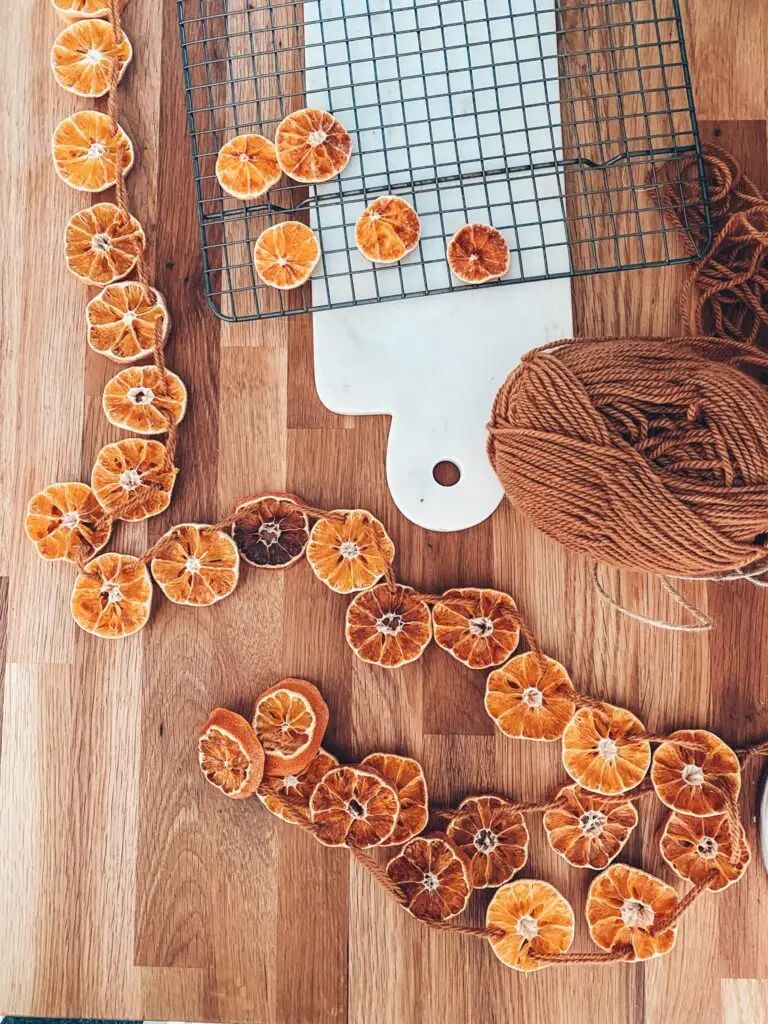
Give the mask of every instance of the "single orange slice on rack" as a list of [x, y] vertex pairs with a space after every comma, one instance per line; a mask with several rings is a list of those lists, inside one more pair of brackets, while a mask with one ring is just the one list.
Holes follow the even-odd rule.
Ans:
[[608, 795], [623, 793], [638, 786], [647, 773], [651, 758], [650, 743], [638, 737], [645, 733], [644, 724], [629, 711], [606, 703], [598, 707], [582, 707], [565, 728], [563, 735], [562, 759], [565, 769], [574, 780], [587, 790]]
[[108, 285], [88, 303], [86, 311], [87, 323], [87, 342], [92, 349], [118, 362], [127, 363], [150, 355], [154, 348], [156, 332], [159, 323], [160, 334], [158, 341], [161, 346], [167, 337], [170, 326], [170, 319], [164, 299], [160, 292], [132, 280]]
[[338, 766], [338, 760], [331, 754], [321, 748], [302, 772], [285, 776], [265, 775], [259, 788], [258, 795], [261, 801], [270, 812], [288, 823], [303, 825], [309, 825], [310, 821], [309, 800], [317, 784], [330, 769]]
[[53, 484], [33, 496], [28, 504], [25, 526], [26, 533], [36, 546], [39, 555], [46, 559], [61, 559], [76, 561], [90, 558], [106, 544], [111, 532], [111, 522], [103, 507], [98, 503], [91, 488], [79, 482]]
[[274, 144], [263, 136], [258, 134], [244, 134], [236, 137], [223, 145], [218, 154], [215, 169], [216, 177], [222, 189], [235, 198], [245, 200], [257, 198], [265, 193], [279, 181], [282, 173], [278, 163]]
[[97, 111], [87, 110], [78, 112], [60, 122], [54, 132], [52, 143], [55, 170], [65, 182], [78, 191], [99, 192], [115, 185], [118, 166], [122, 166], [123, 174], [127, 173], [133, 165], [134, 157], [133, 144], [119, 124], [114, 132], [108, 115]]
[[502, 667], [490, 673], [487, 680], [484, 707], [502, 732], [509, 737], [548, 741], [559, 739], [575, 710], [575, 691], [565, 668], [556, 660], [542, 656], [540, 660], [533, 651], [512, 658]]
[[603, 870], [622, 850], [638, 821], [638, 814], [634, 805], [629, 801], [619, 804], [606, 800], [599, 795], [591, 794], [574, 784], [562, 788], [557, 795], [558, 806], [545, 812], [543, 822], [550, 845], [570, 864], [577, 867]]
[[703, 816], [722, 813], [730, 806], [739, 794], [741, 783], [740, 764], [733, 750], [714, 734], [705, 730], [677, 730], [655, 750], [651, 777], [657, 796], [668, 807], [688, 814]]
[[586, 913], [590, 936], [600, 948], [611, 951], [626, 948], [628, 961], [651, 959], [668, 952], [676, 942], [677, 924], [664, 928], [664, 918], [675, 910], [678, 900], [675, 889], [644, 871], [622, 864], [613, 864], [593, 880], [588, 891]]
[[[107, 18], [109, 14], [109, 5], [103, 0], [52, 0], [52, 5], [56, 12], [69, 21], [96, 18]], [[121, 9], [125, 4], [120, 4]]]
[[659, 846], [663, 858], [677, 875], [697, 885], [709, 880], [709, 888], [714, 891], [721, 891], [740, 879], [751, 859], [751, 852], [743, 829], [740, 825], [738, 850], [734, 849], [734, 839], [727, 815], [694, 816], [672, 812], [668, 817], [661, 832]]
[[55, 79], [66, 90], [82, 97], [101, 97], [110, 90], [112, 63], [118, 62], [118, 80], [122, 78], [126, 68], [132, 57], [132, 47], [125, 33], [121, 33], [121, 38], [117, 43], [111, 24], [106, 20], [93, 18], [75, 22], [63, 30], [55, 40], [51, 53], [51, 65]]
[[166, 533], [157, 543], [151, 563], [152, 576], [166, 597], [177, 604], [201, 607], [211, 605], [230, 595], [237, 585], [239, 574], [239, 555], [235, 543], [226, 532], [206, 524], [179, 524]]
[[280, 776], [297, 775], [306, 769], [319, 750], [329, 721], [328, 708], [316, 686], [305, 680], [287, 678], [265, 691], [257, 698], [252, 717], [252, 725], [264, 748], [266, 756], [265, 774]]
[[320, 258], [320, 249], [316, 234], [306, 225], [297, 221], [285, 221], [268, 228], [257, 238], [253, 253], [254, 267], [261, 280], [271, 287], [281, 290], [289, 290], [299, 287], [309, 279]]
[[426, 827], [428, 820], [428, 796], [426, 782], [421, 765], [415, 759], [388, 753], [373, 753], [364, 758], [361, 765], [375, 770], [394, 787], [397, 793], [400, 807], [394, 831], [387, 839], [387, 845], [400, 845], [414, 837]]
[[450, 838], [438, 832], [427, 836], [414, 838], [387, 865], [386, 871], [390, 879], [397, 884], [405, 900], [404, 906], [416, 919], [427, 921], [445, 921], [458, 915], [466, 908], [472, 890], [470, 865], [464, 854]]
[[166, 447], [159, 441], [129, 438], [105, 446], [100, 450], [92, 471], [91, 485], [98, 500], [115, 518], [136, 521], [159, 514], [168, 507], [177, 471], [168, 461]]
[[238, 517], [232, 528], [232, 534], [242, 557], [248, 564], [261, 568], [272, 569], [281, 569], [292, 565], [304, 555], [309, 538], [309, 524], [307, 516], [294, 497], [287, 495], [264, 495], [247, 499], [236, 507]]
[[359, 848], [366, 848], [387, 843], [395, 828], [399, 813], [399, 802], [395, 788], [372, 768], [358, 765], [336, 767], [327, 772], [316, 786], [310, 798], [310, 812], [313, 832], [322, 844], [334, 846], [343, 845]]
[[391, 588], [388, 584], [382, 584], [357, 594], [347, 608], [345, 633], [348, 644], [361, 660], [387, 668], [394, 669], [414, 661], [422, 655], [432, 637], [431, 615], [429, 607], [412, 588], [398, 584]]
[[203, 728], [199, 739], [198, 752], [200, 766], [206, 780], [228, 797], [235, 799], [250, 797], [258, 790], [262, 777], [264, 765], [264, 753], [258, 740], [249, 723], [241, 716], [224, 708], [215, 708]]
[[170, 420], [178, 425], [184, 415], [187, 403], [187, 391], [181, 379], [169, 370], [162, 372], [152, 365], [125, 368], [109, 381], [104, 390], [102, 404], [107, 419], [115, 426], [141, 434], [149, 435], [167, 432]]
[[71, 610], [76, 623], [86, 631], [102, 638], [120, 638], [135, 633], [145, 625], [150, 615], [152, 595], [152, 586], [149, 572], [143, 562], [134, 557], [109, 552], [96, 557], [85, 566], [87, 572], [78, 574], [71, 598]]
[[308, 183], [316, 183], [326, 181], [338, 175], [346, 166], [350, 158], [352, 147], [351, 137], [338, 120], [329, 113], [313, 108], [306, 108], [288, 115], [278, 126], [275, 139], [277, 158], [281, 168], [293, 180]]
[[529, 835], [523, 816], [507, 801], [492, 794], [464, 799], [447, 825], [446, 833], [466, 856], [470, 863], [473, 888], [497, 887], [509, 881], [527, 862]]
[[394, 557], [394, 546], [380, 521], [364, 510], [336, 510], [328, 516], [317, 520], [312, 530], [307, 551], [307, 558], [317, 577], [338, 594], [369, 589], [383, 576]]
[[67, 224], [65, 240], [65, 255], [68, 268], [78, 277], [90, 284], [99, 286], [108, 285], [132, 272], [145, 247], [145, 237], [142, 227], [136, 219], [111, 203], [99, 203], [73, 215]]
[[490, 226], [482, 224], [468, 224], [459, 229], [452, 237], [447, 246], [447, 260], [452, 273], [463, 282], [474, 284], [480, 284], [503, 277], [509, 271], [510, 259], [510, 252], [506, 241], [501, 232]]
[[495, 954], [505, 965], [525, 973], [547, 967], [549, 962], [536, 959], [536, 955], [555, 955], [567, 952], [573, 940], [575, 925], [573, 910], [568, 902], [550, 883], [527, 879], [510, 882], [498, 889], [489, 903], [486, 915], [486, 927], [498, 930], [499, 934], [488, 939]]
[[509, 595], [492, 589], [467, 587], [447, 590], [433, 606], [433, 619], [435, 638], [437, 644], [468, 667], [474, 669], [484, 669], [504, 663], [518, 646], [520, 634], [517, 606]]
[[378, 197], [368, 206], [357, 220], [355, 228], [355, 242], [362, 255], [371, 262], [388, 263], [397, 262], [417, 247], [421, 232], [420, 218], [411, 205], [401, 198], [389, 195]]

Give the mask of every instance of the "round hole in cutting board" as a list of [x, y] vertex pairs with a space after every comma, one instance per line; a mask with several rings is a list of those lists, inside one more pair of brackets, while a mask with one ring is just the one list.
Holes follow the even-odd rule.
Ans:
[[442, 460], [433, 467], [433, 477], [437, 483], [448, 488], [458, 483], [461, 477], [461, 472], [458, 466], [453, 462], [449, 460]]

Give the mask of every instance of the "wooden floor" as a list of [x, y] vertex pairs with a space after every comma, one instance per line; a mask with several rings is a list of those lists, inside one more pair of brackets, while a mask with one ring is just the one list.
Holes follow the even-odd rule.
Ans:
[[[535, 1021], [545, 1024], [757, 1024], [768, 1019], [768, 886], [763, 866], [755, 862], [742, 885], [701, 900], [685, 920], [674, 952], [653, 964], [545, 971], [526, 978], [500, 965], [484, 942], [429, 932], [393, 905], [344, 851], [327, 850], [251, 803], [230, 805], [204, 786], [195, 765], [195, 736], [211, 705], [247, 711], [256, 692], [288, 673], [319, 682], [331, 708], [329, 748], [349, 761], [375, 749], [399, 750], [421, 759], [435, 801], [486, 790], [539, 799], [562, 780], [558, 745], [528, 745], [499, 739], [482, 707], [483, 680], [432, 648], [417, 664], [391, 675], [356, 662], [342, 639], [345, 601], [315, 582], [306, 563], [283, 575], [245, 571], [237, 595], [208, 611], [183, 610], [158, 599], [153, 620], [140, 636], [125, 642], [97, 642], [74, 627], [68, 608], [72, 567], [38, 562], [20, 527], [27, 496], [55, 480], [86, 479], [99, 447], [118, 436], [100, 414], [100, 393], [114, 365], [87, 352], [83, 334], [85, 291], [64, 267], [60, 245], [66, 218], [84, 203], [54, 177], [47, 145], [53, 125], [82, 105], [54, 85], [47, 56], [59, 23], [45, 0], [18, 0], [0, 16], [2, 339], [0, 502], [0, 644], [5, 640], [5, 674], [0, 686], [0, 1013], [188, 1020], [379, 1024]], [[175, 3], [131, 0], [124, 21], [137, 53], [122, 93], [123, 118], [142, 151], [129, 186], [153, 247], [152, 260], [175, 321], [168, 362], [189, 385], [192, 399], [179, 446], [181, 472], [170, 511], [152, 522], [118, 529], [115, 549], [137, 552], [175, 521], [211, 521], [243, 493], [290, 488], [318, 505], [367, 507], [386, 521], [397, 545], [399, 574], [428, 591], [450, 584], [492, 584], [516, 595], [550, 653], [567, 664], [580, 687], [630, 707], [655, 731], [685, 724], [707, 726], [736, 743], [768, 734], [768, 595], [744, 585], [690, 591], [716, 620], [711, 635], [685, 636], [649, 631], [606, 610], [596, 597], [585, 565], [537, 534], [506, 507], [472, 531], [456, 535], [427, 534], [402, 519], [389, 499], [384, 476], [385, 418], [343, 420], [323, 410], [313, 390], [310, 319], [225, 327], [209, 313], [202, 295], [200, 258], [178, 52]], [[684, 12], [702, 134], [733, 147], [762, 186], [767, 187], [768, 7], [763, 0], [686, 0]], [[584, 332], [676, 333], [680, 269], [583, 279], [574, 289], [577, 330]], [[588, 878], [548, 851], [539, 822], [532, 822], [531, 858], [524, 874], [550, 880], [571, 899], [581, 920]], [[630, 862], [669, 877], [653, 847], [659, 814], [650, 806], [627, 852]], [[612, 579], [624, 599], [665, 611], [652, 582]], [[744, 820], [754, 839], [755, 767], [743, 793]], [[481, 922], [486, 899], [475, 897], [470, 917]], [[582, 925], [574, 948], [588, 948]]]

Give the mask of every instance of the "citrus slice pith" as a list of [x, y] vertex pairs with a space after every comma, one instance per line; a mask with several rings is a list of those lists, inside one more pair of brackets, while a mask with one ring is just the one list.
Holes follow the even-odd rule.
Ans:
[[412, 588], [398, 584], [393, 587], [382, 584], [357, 594], [347, 608], [345, 633], [348, 644], [361, 660], [387, 668], [394, 669], [414, 661], [422, 655], [432, 637], [431, 615], [429, 607]]
[[186, 387], [177, 375], [166, 369], [163, 374], [155, 365], [125, 368], [108, 382], [103, 393], [102, 403], [105, 415], [109, 422], [118, 427], [145, 435], [164, 433], [168, 430], [170, 419], [177, 425], [185, 414], [187, 403]]
[[350, 159], [352, 144], [350, 135], [333, 115], [315, 108], [306, 108], [290, 114], [281, 121], [276, 131], [275, 144], [277, 159], [283, 171], [293, 180], [308, 183], [316, 183], [326, 181], [338, 175], [346, 166]]
[[380, 580], [394, 557], [394, 546], [380, 521], [364, 510], [336, 510], [330, 516], [317, 520], [312, 529], [307, 550], [307, 558], [316, 576], [335, 592], [344, 594], [368, 589]]
[[397, 793], [400, 806], [395, 828], [387, 840], [387, 845], [399, 845], [409, 840], [418, 834], [426, 827], [429, 815], [427, 785], [422, 767], [417, 761], [411, 758], [388, 753], [373, 753], [364, 758], [360, 765], [372, 768], [394, 787]]
[[101, 286], [108, 285], [132, 272], [145, 247], [145, 235], [139, 222], [113, 203], [98, 203], [73, 215], [67, 225], [65, 237], [65, 257], [69, 270], [79, 278], [90, 284]]
[[536, 954], [551, 955], [567, 952], [573, 940], [575, 924], [573, 911], [569, 903], [553, 886], [546, 882], [526, 879], [510, 882], [498, 889], [489, 903], [486, 916], [486, 926], [501, 931], [503, 935], [488, 938], [495, 955], [506, 965], [524, 973], [548, 966], [547, 962], [536, 960]]
[[244, 561], [253, 566], [269, 569], [282, 569], [292, 565], [304, 555], [309, 538], [309, 522], [306, 513], [299, 507], [297, 500], [287, 495], [263, 495], [242, 502], [237, 507], [238, 518], [232, 529], [232, 534]]
[[132, 57], [132, 47], [126, 35], [122, 32], [120, 41], [116, 42], [112, 27], [107, 20], [93, 18], [75, 22], [62, 30], [55, 41], [51, 53], [51, 67], [57, 82], [66, 90], [76, 95], [86, 97], [99, 97], [105, 95], [110, 87], [112, 63], [118, 61], [118, 82], [122, 77]]
[[677, 875], [697, 885], [709, 880], [707, 887], [713, 891], [721, 891], [740, 879], [751, 860], [751, 852], [741, 827], [739, 851], [735, 851], [730, 824], [726, 815], [694, 816], [672, 811], [668, 817], [661, 832], [659, 846], [663, 859]]
[[279, 290], [289, 290], [299, 287], [309, 279], [320, 258], [320, 246], [316, 235], [308, 226], [298, 221], [284, 221], [269, 227], [259, 235], [254, 246], [253, 259], [256, 272], [264, 283]]
[[537, 656], [533, 651], [514, 657], [504, 665], [489, 674], [486, 685], [485, 708], [500, 730], [509, 737], [545, 741], [553, 741], [561, 737], [575, 710], [575, 693], [573, 685], [564, 667], [554, 659]]
[[399, 802], [395, 788], [377, 772], [368, 766], [352, 765], [333, 768], [319, 781], [310, 798], [310, 810], [313, 832], [321, 843], [332, 846], [346, 845], [362, 849], [386, 843], [396, 827], [399, 811]]
[[149, 572], [144, 564], [136, 557], [109, 552], [97, 556], [86, 565], [87, 573], [78, 574], [71, 597], [71, 611], [77, 624], [86, 631], [102, 638], [117, 639], [135, 633], [147, 623], [151, 611], [152, 587]]
[[301, 773], [282, 776], [264, 775], [258, 793], [259, 799], [271, 813], [291, 824], [308, 825], [310, 821], [309, 799], [317, 784], [330, 769], [338, 766], [338, 760], [330, 753], [321, 748]]
[[164, 343], [170, 328], [170, 318], [163, 296], [157, 290], [132, 281], [109, 284], [87, 304], [86, 311], [88, 345], [95, 351], [121, 363], [129, 363], [149, 355], [154, 351], [156, 324], [161, 323], [159, 343]]
[[236, 137], [223, 145], [218, 154], [215, 169], [217, 180], [224, 191], [235, 198], [245, 200], [257, 198], [264, 194], [279, 181], [282, 173], [278, 163], [274, 144], [263, 136], [258, 134], [244, 134]]
[[518, 646], [520, 634], [517, 606], [509, 595], [492, 589], [467, 587], [447, 590], [434, 605], [432, 611], [435, 639], [438, 645], [468, 667], [474, 669], [485, 669], [504, 663]]
[[109, 14], [109, 5], [102, 0], [52, 0], [52, 5], [55, 11], [67, 21], [96, 18], [106, 18]]
[[465, 856], [450, 838], [439, 833], [417, 837], [409, 841], [399, 854], [388, 863], [386, 870], [390, 879], [397, 884], [405, 900], [404, 906], [417, 919], [427, 921], [445, 921], [458, 915], [466, 908], [472, 890], [470, 866]]
[[605, 801], [599, 794], [592, 794], [573, 784], [562, 788], [557, 795], [558, 806], [545, 812], [543, 822], [550, 846], [572, 866], [602, 870], [620, 853], [638, 822], [638, 813], [632, 802], [618, 804]]
[[452, 273], [461, 281], [472, 284], [480, 284], [499, 279], [508, 272], [510, 263], [510, 252], [506, 241], [501, 232], [490, 226], [482, 224], [468, 224], [457, 230], [450, 240], [447, 247], [447, 260]]
[[224, 708], [216, 708], [202, 728], [198, 746], [199, 764], [207, 781], [229, 798], [240, 799], [252, 796], [257, 790], [262, 778], [264, 763], [264, 753], [258, 740], [249, 723], [241, 716]]
[[590, 936], [600, 948], [611, 951], [626, 948], [626, 960], [645, 960], [662, 955], [672, 948], [676, 940], [677, 923], [665, 929], [659, 923], [676, 909], [678, 899], [675, 890], [667, 884], [642, 870], [623, 864], [613, 864], [594, 879], [589, 888], [586, 907], [586, 914]]
[[[734, 752], [716, 735], [704, 729], [676, 730], [654, 753], [651, 777], [657, 796], [666, 806], [684, 813], [701, 816], [723, 813], [738, 795], [741, 783], [740, 764]], [[683, 748], [675, 739], [687, 744]], [[702, 749], [693, 749], [697, 745]]]
[[607, 795], [613, 795], [629, 791], [639, 785], [647, 773], [651, 758], [650, 743], [637, 737], [646, 733], [642, 722], [629, 711], [609, 704], [603, 704], [598, 707], [584, 707], [578, 710], [563, 732], [562, 755], [563, 765], [570, 776], [585, 789]]
[[158, 441], [134, 438], [128, 438], [105, 446], [99, 452], [92, 471], [91, 485], [99, 502], [116, 518], [132, 521], [138, 521], [161, 513], [168, 507], [177, 471], [174, 467], [168, 465], [166, 446]]
[[474, 888], [497, 887], [507, 882], [523, 867], [527, 860], [529, 835], [523, 816], [507, 801], [494, 795], [484, 795], [464, 799], [447, 825], [446, 832], [468, 859], [471, 867], [471, 880]]
[[119, 125], [114, 133], [109, 117], [98, 111], [87, 110], [78, 112], [60, 122], [53, 133], [52, 144], [54, 164], [57, 174], [71, 187], [79, 191], [100, 192], [115, 185], [116, 180], [119, 154], [124, 175], [131, 169], [134, 159], [134, 150], [130, 139]]
[[151, 564], [152, 576], [166, 597], [173, 603], [198, 607], [209, 606], [223, 599], [234, 591], [239, 577], [239, 554], [235, 543], [226, 532], [206, 524], [187, 524], [176, 525], [159, 540]]
[[28, 503], [25, 525], [26, 533], [35, 545], [39, 555], [45, 559], [62, 559], [73, 561], [90, 558], [106, 544], [111, 532], [111, 522], [89, 486], [78, 482], [53, 484], [33, 496]]
[[269, 775], [285, 776], [299, 774], [308, 766], [320, 748], [329, 720], [328, 708], [316, 686], [308, 681], [288, 678], [263, 692], [257, 699], [252, 716], [252, 725], [264, 748], [266, 757], [265, 772]]
[[358, 249], [365, 258], [372, 262], [385, 263], [393, 263], [400, 260], [417, 247], [421, 233], [420, 218], [412, 206], [400, 197], [386, 195], [376, 198], [364, 211], [357, 220], [355, 227], [355, 242]]

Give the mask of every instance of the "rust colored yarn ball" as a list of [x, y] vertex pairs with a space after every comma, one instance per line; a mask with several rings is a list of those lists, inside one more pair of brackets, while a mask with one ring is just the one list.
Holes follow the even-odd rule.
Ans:
[[509, 499], [546, 535], [602, 564], [672, 576], [702, 576], [736, 570], [765, 553], [768, 529], [768, 393], [762, 380], [768, 380], [768, 357], [744, 344], [708, 338], [672, 339], [589, 339], [557, 342], [529, 352], [498, 390], [488, 427], [488, 455]]

